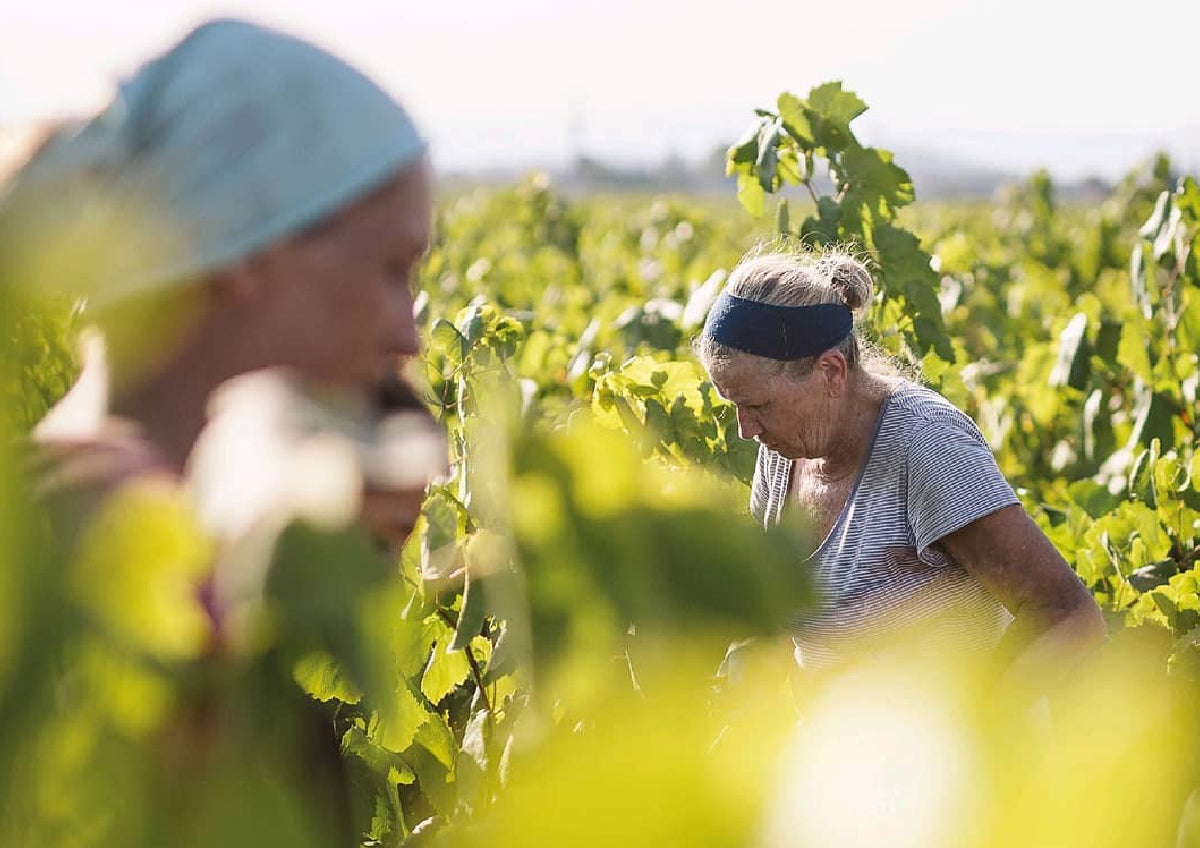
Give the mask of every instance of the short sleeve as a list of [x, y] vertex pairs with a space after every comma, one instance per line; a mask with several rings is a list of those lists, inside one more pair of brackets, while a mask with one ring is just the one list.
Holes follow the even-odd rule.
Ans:
[[962, 412], [956, 412], [922, 422], [913, 428], [909, 454], [907, 504], [910, 527], [913, 531], [918, 557], [932, 564], [944, 564], [947, 559], [942, 552], [929, 550], [940, 539], [999, 509], [1020, 502], [1000, 471], [990, 448], [972, 420]]

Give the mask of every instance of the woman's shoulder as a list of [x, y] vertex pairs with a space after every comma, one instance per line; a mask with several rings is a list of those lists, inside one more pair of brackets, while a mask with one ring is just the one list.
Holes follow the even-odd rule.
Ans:
[[926, 442], [966, 437], [967, 441], [987, 443], [973, 419], [938, 392], [914, 382], [904, 380], [895, 387], [890, 397], [888, 414], [891, 430], [902, 435], [906, 444], [913, 446]]
[[908, 380], [901, 380], [893, 389], [889, 399], [889, 411], [899, 418], [930, 424], [962, 424], [971, 422], [970, 417], [939, 393], [927, 387]]

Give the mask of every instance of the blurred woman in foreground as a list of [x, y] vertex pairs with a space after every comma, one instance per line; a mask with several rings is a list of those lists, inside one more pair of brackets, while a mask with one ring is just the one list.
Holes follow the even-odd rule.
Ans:
[[[62, 579], [65, 605], [57, 639], [73, 632], [91, 652], [64, 641], [68, 698], [58, 701], [64, 727], [127, 697], [141, 709], [140, 732], [114, 755], [80, 759], [78, 776], [32, 754], [26, 769], [49, 782], [78, 780], [76, 805], [64, 813], [85, 820], [107, 806], [112, 844], [263, 844], [350, 844], [347, 793], [332, 729], [292, 683], [292, 664], [307, 651], [335, 655], [366, 686], [367, 660], [359, 655], [362, 606], [394, 580], [394, 558], [372, 558], [355, 534], [358, 515], [394, 546], [412, 529], [429, 476], [446, 462], [440, 434], [412, 396], [380, 391], [419, 350], [413, 311], [413, 270], [429, 243], [431, 191], [424, 144], [404, 110], [374, 83], [339, 59], [306, 42], [249, 23], [218, 21], [201, 26], [123, 83], [111, 106], [87, 122], [61, 129], [0, 190], [0, 280], [13, 291], [81, 294], [107, 345], [107, 376], [92, 371], [40, 427], [44, 487], [66, 513], [64, 547], [79, 550]], [[158, 700], [121, 693], [115, 682], [89, 690], [90, 658], [109, 656], [153, 683]], [[273, 540], [298, 516], [334, 533], [312, 535], [268, 570]], [[381, 445], [371, 422], [399, 407], [408, 418], [398, 431], [401, 447]], [[36, 794], [11, 802], [33, 808], [0, 816], [56, 824]], [[110, 725], [99, 723], [90, 750], [98, 753]], [[90, 780], [109, 801], [88, 807]], [[178, 515], [196, 510], [200, 534]], [[138, 760], [143, 742], [154, 755]]]
[[1013, 637], [1090, 642], [1106, 632], [1095, 601], [1018, 502], [973, 421], [938, 394], [901, 377], [886, 362], [864, 350], [854, 323], [854, 312], [871, 302], [872, 281], [866, 267], [846, 254], [769, 254], [748, 258], [737, 267], [710, 313], [697, 349], [718, 391], [736, 406], [741, 437], [760, 442], [750, 508], [767, 525], [793, 509], [804, 513], [819, 543], [810, 551], [797, 551], [797, 558], [815, 572], [822, 600], [796, 621], [796, 655], [803, 666], [819, 668], [914, 628], [938, 638], [952, 649], [985, 650], [994, 647], [1011, 621]]
[[[302, 41], [237, 21], [219, 21], [202, 26], [124, 83], [112, 104], [89, 122], [59, 130], [0, 194], [0, 243], [8, 282], [31, 289], [76, 291], [87, 297], [88, 313], [104, 329], [112, 380], [109, 412], [134, 426], [148, 461], [180, 473], [204, 424], [210, 395], [217, 386], [237, 375], [269, 367], [285, 368], [307, 387], [361, 403], [417, 349], [411, 272], [428, 245], [432, 190], [422, 141], [403, 109], [375, 84], [338, 59]], [[53, 417], [41, 431], [47, 436], [79, 434], [62, 416]]]

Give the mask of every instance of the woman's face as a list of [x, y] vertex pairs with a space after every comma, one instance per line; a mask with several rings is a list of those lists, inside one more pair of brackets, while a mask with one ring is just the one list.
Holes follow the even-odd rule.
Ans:
[[740, 438], [756, 441], [790, 459], [825, 457], [833, 438], [840, 394], [837, 364], [825, 362], [830, 354], [823, 354], [805, 377], [795, 377], [785, 370], [779, 370], [777, 362], [747, 355], [736, 357], [722, 368], [710, 371], [710, 377], [721, 396], [736, 406]]
[[364, 391], [395, 371], [403, 358], [419, 353], [417, 331], [413, 315], [413, 273], [428, 245], [430, 236], [431, 190], [427, 166], [423, 161], [406, 169], [390, 182], [309, 233], [294, 238], [248, 261], [247, 270], [251, 285], [258, 357], [262, 364], [291, 366], [307, 380], [337, 388]]

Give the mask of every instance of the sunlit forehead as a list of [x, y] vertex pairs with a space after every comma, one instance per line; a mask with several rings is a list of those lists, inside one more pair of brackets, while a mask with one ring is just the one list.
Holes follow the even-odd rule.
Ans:
[[776, 374], [770, 370], [768, 366], [752, 357], [737, 357], [715, 368], [710, 368], [710, 378], [719, 395], [724, 399], [739, 406], [751, 406], [760, 405], [773, 397], [776, 392], [775, 381]]

